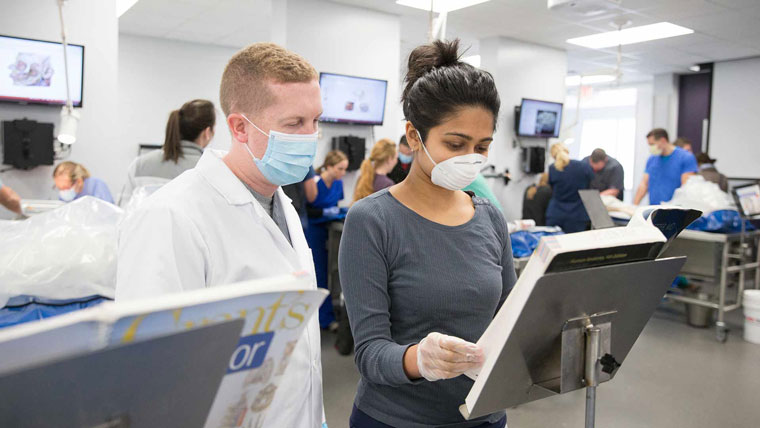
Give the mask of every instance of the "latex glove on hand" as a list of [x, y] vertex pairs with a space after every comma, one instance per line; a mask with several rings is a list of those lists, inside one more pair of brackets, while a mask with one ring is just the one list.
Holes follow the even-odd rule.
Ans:
[[417, 364], [420, 375], [429, 381], [434, 381], [456, 377], [472, 369], [479, 368], [486, 359], [483, 350], [477, 345], [456, 337], [433, 332], [424, 338], [417, 346]]
[[333, 207], [325, 208], [323, 210], [323, 216], [329, 216], [327, 217], [336, 216], [341, 213], [340, 212], [340, 208], [337, 206]]

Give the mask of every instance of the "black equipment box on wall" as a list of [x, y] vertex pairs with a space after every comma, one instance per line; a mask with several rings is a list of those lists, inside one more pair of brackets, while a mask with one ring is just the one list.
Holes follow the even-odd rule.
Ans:
[[340, 136], [332, 138], [332, 150], [339, 150], [345, 153], [349, 162], [347, 170], [350, 171], [358, 170], [366, 154], [366, 139], [364, 138], [353, 136]]
[[528, 174], [540, 174], [545, 171], [546, 151], [544, 147], [534, 147], [523, 147], [522, 149], [521, 158], [524, 172]]
[[25, 119], [20, 120], [8, 121], [3, 121], [3, 150], [4, 158], [3, 163], [21, 169], [29, 169], [41, 165], [54, 165], [54, 125], [50, 123], [42, 123]]

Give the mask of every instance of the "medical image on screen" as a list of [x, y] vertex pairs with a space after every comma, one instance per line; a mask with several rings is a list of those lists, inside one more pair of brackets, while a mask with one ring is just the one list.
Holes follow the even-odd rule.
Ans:
[[44, 86], [49, 87], [54, 71], [48, 55], [43, 55], [31, 53], [18, 53], [16, 57], [16, 62], [7, 67], [11, 70], [10, 75], [14, 85], [23, 86]]
[[517, 132], [519, 136], [548, 138], [558, 136], [561, 124], [562, 110], [562, 104], [560, 103], [527, 99], [523, 99], [520, 110], [520, 115]]
[[557, 118], [557, 112], [538, 110], [536, 119], [535, 132], [537, 134], [553, 134], [556, 126]]
[[387, 81], [326, 73], [322, 73], [320, 77], [320, 84], [322, 96], [323, 112], [320, 121], [327, 122], [379, 125], [383, 122]]
[[[65, 104], [67, 96], [63, 48], [60, 43], [24, 39], [0, 35], [0, 101], [61, 105]], [[78, 45], [69, 45], [67, 51], [69, 70], [70, 93], [73, 105], [77, 107], [82, 106], [82, 92], [84, 48]]]

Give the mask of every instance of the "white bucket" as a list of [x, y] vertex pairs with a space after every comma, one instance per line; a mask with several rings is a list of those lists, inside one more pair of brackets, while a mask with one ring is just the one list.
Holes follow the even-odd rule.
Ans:
[[745, 290], [743, 294], [743, 301], [745, 321], [744, 322], [744, 339], [749, 342], [757, 344], [760, 344], [760, 290]]

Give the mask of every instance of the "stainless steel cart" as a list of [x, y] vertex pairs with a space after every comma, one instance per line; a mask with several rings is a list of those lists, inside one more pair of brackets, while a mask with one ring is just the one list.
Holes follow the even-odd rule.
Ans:
[[716, 339], [721, 342], [726, 342], [728, 331], [725, 322], [725, 313], [741, 307], [743, 290], [747, 287], [747, 281], [751, 279], [753, 288], [760, 288], [760, 231], [729, 234], [724, 234], [685, 230], [678, 236], [662, 257], [686, 255], [688, 259], [680, 274], [705, 290], [710, 297], [706, 299], [697, 298], [671, 292], [666, 297], [671, 300], [716, 309], [717, 315], [715, 326]]

